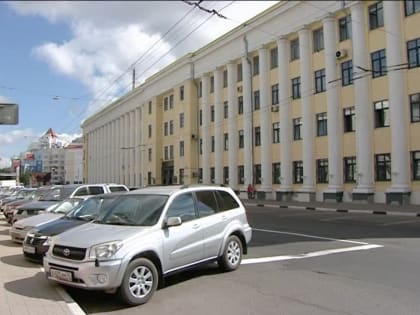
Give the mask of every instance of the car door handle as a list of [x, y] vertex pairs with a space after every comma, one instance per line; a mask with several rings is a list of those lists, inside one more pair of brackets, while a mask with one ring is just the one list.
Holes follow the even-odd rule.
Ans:
[[197, 229], [201, 226], [199, 224], [195, 224], [191, 227], [194, 229]]

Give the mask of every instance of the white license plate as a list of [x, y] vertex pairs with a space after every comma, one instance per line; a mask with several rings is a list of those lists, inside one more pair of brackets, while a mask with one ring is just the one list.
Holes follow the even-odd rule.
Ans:
[[70, 272], [59, 270], [54, 269], [50, 269], [50, 273], [51, 277], [55, 278], [59, 280], [62, 280], [71, 282], [72, 280], [72, 273]]
[[31, 246], [23, 245], [23, 251], [27, 253], [34, 254], [36, 253], [36, 248]]

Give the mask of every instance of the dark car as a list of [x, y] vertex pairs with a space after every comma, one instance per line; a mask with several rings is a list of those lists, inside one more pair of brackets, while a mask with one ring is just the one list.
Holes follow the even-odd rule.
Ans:
[[41, 261], [43, 256], [49, 247], [48, 243], [50, 238], [67, 230], [72, 228], [89, 222], [97, 218], [100, 212], [104, 209], [118, 197], [123, 193], [112, 193], [110, 194], [103, 194], [90, 197], [85, 200], [69, 213], [64, 216], [36, 227], [27, 233], [27, 235], [23, 243], [23, 252], [26, 259]]

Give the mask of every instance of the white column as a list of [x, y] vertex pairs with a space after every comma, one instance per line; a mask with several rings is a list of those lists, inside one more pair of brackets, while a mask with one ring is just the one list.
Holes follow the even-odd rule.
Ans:
[[92, 180], [93, 169], [94, 165], [93, 161], [94, 155], [93, 157], [94, 148], [93, 144], [94, 142], [93, 137], [94, 139], [93, 132], [94, 131], [90, 131], [88, 134], [88, 155], [87, 159], [88, 159], [87, 163], [88, 167], [87, 172], [85, 171], [86, 176], [85, 181], [89, 184]]
[[243, 155], [244, 153], [244, 180], [245, 186], [254, 183], [253, 172], [253, 122], [252, 99], [253, 92], [252, 89], [252, 79], [251, 66], [247, 56], [243, 56], [242, 59], [243, 83], [243, 102], [244, 112], [243, 116], [244, 144]]
[[292, 187], [292, 162], [291, 147], [292, 139], [291, 134], [292, 126], [290, 97], [289, 58], [290, 44], [286, 37], [278, 39], [277, 43], [278, 47], [278, 57], [279, 65], [278, 69], [279, 87], [280, 115], [280, 148], [281, 170], [281, 186], [280, 190], [285, 191], [291, 191]]
[[[129, 157], [130, 157], [131, 150], [130, 149], [126, 149], [125, 151], [124, 149], [125, 155], [125, 170], [124, 174], [125, 179], [124, 184], [128, 186], [129, 186], [130, 161]], [[130, 147], [130, 128], [131, 130], [130, 121], [130, 113], [126, 113], [125, 116], [125, 126], [124, 124], [125, 132], [125, 147], [128, 148]]]
[[123, 170], [122, 166], [124, 165], [124, 151], [122, 148], [124, 145], [124, 140], [123, 117], [125, 116], [120, 116], [118, 120], [119, 140], [119, 145], [117, 149], [118, 149], [119, 153], [118, 165], [117, 166], [119, 182], [121, 184], [123, 184]]
[[[388, 71], [389, 100], [390, 112], [391, 140], [391, 166], [392, 184], [388, 192], [410, 192], [409, 177], [409, 164], [408, 131], [408, 127], [406, 117], [408, 117], [405, 90], [405, 78], [403, 70]], [[397, 68], [404, 63], [403, 47], [405, 47], [401, 31], [401, 2], [397, 1], [383, 1], [386, 38], [387, 65], [390, 70]]]
[[113, 119], [110, 123], [110, 182], [115, 182], [114, 174], [115, 160], [114, 153], [115, 155], [115, 143], [116, 137], [115, 126], [115, 122]]
[[259, 190], [265, 192], [271, 192], [272, 190], [272, 139], [271, 105], [272, 107], [271, 97], [270, 72], [269, 68], [270, 64], [268, 51], [266, 47], [262, 47], [258, 49], [259, 53], [260, 79], [260, 101], [261, 105], [260, 116], [261, 144], [261, 152], [260, 150], [261, 158], [261, 186]]
[[210, 82], [210, 78], [207, 72], [202, 77], [202, 139], [202, 153], [201, 157], [202, 173], [202, 184], [211, 184], [210, 173], [210, 167], [209, 160], [211, 144], [210, 131], [210, 107], [209, 100]]
[[129, 131], [129, 145], [130, 149], [128, 150], [129, 156], [129, 163], [130, 167], [128, 171], [129, 171], [129, 178], [128, 185], [130, 186], [134, 186], [135, 164], [135, 158], [134, 160], [135, 152], [135, 110], [131, 111], [130, 110], [129, 117], [130, 124]]
[[315, 172], [314, 167], [315, 163], [314, 158], [314, 119], [312, 107], [313, 83], [312, 85], [313, 75], [311, 64], [311, 46], [312, 48], [311, 42], [310, 31], [305, 27], [298, 31], [299, 38], [299, 42], [301, 77], [301, 96], [302, 118], [302, 133], [303, 137], [302, 141], [303, 157], [303, 185], [301, 189], [302, 192], [315, 192]]
[[96, 183], [97, 181], [98, 163], [98, 132], [96, 128], [94, 131], [94, 137], [93, 148], [94, 148], [92, 156], [93, 167], [93, 171], [91, 179], [93, 181], [90, 183]]
[[228, 153], [229, 169], [229, 185], [232, 189], [237, 190], [238, 188], [237, 155], [238, 155], [238, 141], [237, 118], [238, 109], [237, 106], [237, 92], [236, 88], [237, 74], [237, 67], [236, 63], [231, 62], [227, 65], [228, 77], [228, 133], [229, 139], [228, 137], [229, 144], [228, 142], [229, 149]]
[[325, 53], [326, 79], [327, 113], [328, 147], [328, 163], [329, 183], [327, 191], [334, 193], [343, 191], [342, 166], [342, 145], [341, 140], [342, 130], [342, 117], [340, 109], [339, 92], [339, 85], [340, 81], [337, 74], [337, 66], [336, 53], [337, 49], [336, 44], [337, 41], [336, 36], [337, 31], [336, 28], [337, 22], [333, 15], [328, 15], [323, 21], [323, 25]]
[[367, 29], [365, 15], [366, 8], [362, 1], [358, 1], [351, 5], [352, 31], [353, 56], [354, 86], [355, 112], [356, 129], [355, 133], [356, 137], [356, 154], [358, 174], [357, 175], [357, 187], [352, 191], [355, 193], [373, 193], [373, 148], [372, 144], [373, 124], [373, 110], [369, 95], [369, 77], [366, 72], [360, 69], [368, 69], [371, 67], [369, 61], [369, 56], [365, 31]]
[[135, 109], [134, 128], [134, 148], [135, 146], [134, 153], [134, 173], [135, 173], [133, 186], [134, 185], [136, 187], [140, 187], [140, 153], [142, 149], [142, 145], [140, 135], [140, 107], [139, 107]]
[[215, 126], [214, 130], [215, 138], [215, 183], [218, 184], [223, 184], [223, 121], [223, 110], [222, 93], [223, 85], [222, 86], [223, 79], [223, 73], [220, 68], [216, 68], [214, 72], [214, 97], [215, 119]]

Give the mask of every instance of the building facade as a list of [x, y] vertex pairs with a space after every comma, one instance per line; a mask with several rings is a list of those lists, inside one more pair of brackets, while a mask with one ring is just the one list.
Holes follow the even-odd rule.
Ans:
[[65, 184], [81, 184], [84, 182], [83, 175], [83, 144], [81, 138], [77, 138], [71, 143], [64, 147], [64, 161], [65, 181], [64, 179]]
[[85, 151], [85, 177], [88, 182], [118, 182], [131, 186], [158, 184], [207, 183], [226, 184], [239, 191], [245, 191], [249, 183], [255, 186], [258, 198], [265, 199], [325, 200], [420, 204], [420, 85], [420, 3], [412, 1], [282, 1], [240, 26], [195, 52], [181, 58], [146, 80], [142, 85], [87, 119], [82, 123]]

